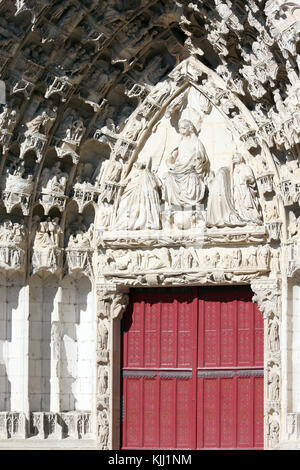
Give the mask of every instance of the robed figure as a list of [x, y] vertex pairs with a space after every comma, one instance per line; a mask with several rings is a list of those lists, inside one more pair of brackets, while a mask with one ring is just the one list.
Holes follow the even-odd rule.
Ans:
[[144, 163], [135, 163], [131, 172], [125, 184], [124, 192], [121, 195], [113, 227], [116, 230], [127, 230], [160, 229], [160, 201], [159, 194], [160, 182], [154, 173], [149, 170]]
[[255, 178], [252, 169], [246, 164], [242, 155], [238, 154], [234, 157], [233, 184], [233, 197], [234, 205], [237, 211], [243, 219], [251, 223], [258, 224], [262, 224], [262, 219], [258, 200], [258, 196]]
[[196, 129], [190, 120], [181, 120], [179, 124], [180, 140], [178, 145], [172, 152], [166, 163], [168, 171], [164, 179], [164, 199], [169, 206], [179, 206], [184, 207], [197, 205], [204, 199], [206, 186], [205, 181], [209, 171], [209, 162], [205, 148], [199, 138]]
[[242, 219], [235, 209], [233, 205], [231, 193], [230, 170], [226, 167], [222, 167], [217, 172], [209, 184], [209, 193], [207, 209], [207, 226], [221, 227], [230, 226], [228, 227], [240, 226], [244, 226], [247, 224], [246, 220]]

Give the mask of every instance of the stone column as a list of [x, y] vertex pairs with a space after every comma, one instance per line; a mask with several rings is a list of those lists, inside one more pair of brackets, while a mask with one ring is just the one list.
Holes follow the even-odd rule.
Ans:
[[281, 288], [279, 280], [275, 279], [271, 280], [256, 280], [251, 283], [251, 287], [254, 293], [253, 301], [257, 303], [264, 319], [264, 442], [265, 449], [271, 449], [276, 447], [279, 443], [280, 438], [282, 434], [281, 423], [281, 408], [280, 404], [282, 388], [281, 339]]
[[59, 287], [58, 297], [58, 301], [56, 302], [55, 309], [52, 315], [51, 328], [51, 371], [50, 400], [50, 411], [56, 413], [60, 413], [60, 384], [61, 352], [62, 330], [60, 309], [61, 305], [62, 291], [62, 287]]
[[296, 266], [293, 267], [288, 274], [288, 333], [288, 393], [288, 403], [286, 428], [286, 442], [282, 444], [281, 448], [288, 449], [300, 449], [300, 269]]
[[29, 340], [30, 342], [29, 333], [29, 301], [30, 303], [29, 294], [29, 285], [25, 285], [22, 289], [21, 301], [23, 306], [24, 317], [23, 332], [23, 355], [24, 359], [23, 366], [23, 394], [24, 392], [23, 410], [24, 416], [22, 416], [22, 413], [19, 413], [20, 417], [19, 429], [21, 430], [20, 435], [24, 438], [28, 437], [30, 430], [30, 416], [29, 393]]
[[97, 446], [103, 450], [107, 449], [118, 448], [119, 444], [116, 435], [119, 435], [119, 429], [116, 429], [120, 420], [120, 353], [120, 319], [127, 306], [129, 298], [125, 291], [113, 285], [98, 285], [96, 289], [97, 333], [96, 346], [97, 350], [96, 361], [96, 392], [95, 415]]

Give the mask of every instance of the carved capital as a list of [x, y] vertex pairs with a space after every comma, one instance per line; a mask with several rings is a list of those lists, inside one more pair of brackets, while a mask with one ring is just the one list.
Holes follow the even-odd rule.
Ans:
[[111, 307], [111, 311], [112, 319], [121, 319], [124, 313], [129, 302], [129, 297], [127, 294], [123, 293], [118, 293], [120, 294], [115, 295], [113, 299]]
[[127, 289], [119, 288], [114, 285], [106, 285], [102, 286], [98, 286], [96, 291], [97, 299], [97, 313], [98, 317], [113, 319], [121, 319], [124, 312], [127, 306], [129, 301], [129, 297], [127, 294]]
[[252, 300], [258, 304], [259, 309], [263, 315], [264, 318], [266, 319], [273, 316], [280, 318], [281, 309], [280, 302], [280, 294], [281, 296], [280, 284], [278, 280], [255, 280], [251, 282], [251, 287], [254, 293], [254, 295]]

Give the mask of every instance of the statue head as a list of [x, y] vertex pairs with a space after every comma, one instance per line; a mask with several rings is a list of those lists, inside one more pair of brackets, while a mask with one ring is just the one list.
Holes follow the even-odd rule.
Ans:
[[242, 154], [238, 153], [236, 153], [233, 158], [233, 163], [237, 164], [242, 163], [244, 162], [244, 158]]
[[179, 131], [181, 135], [191, 135], [192, 133], [197, 134], [196, 129], [192, 122], [190, 120], [186, 119], [183, 119], [179, 121]]

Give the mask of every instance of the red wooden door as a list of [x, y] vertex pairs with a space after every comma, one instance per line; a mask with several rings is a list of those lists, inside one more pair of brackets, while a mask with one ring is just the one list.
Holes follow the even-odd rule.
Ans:
[[251, 300], [252, 294], [249, 288], [229, 288], [138, 289], [132, 292], [131, 301], [123, 320], [123, 338], [122, 449], [148, 449], [261, 448], [263, 444], [263, 322], [261, 314]]

